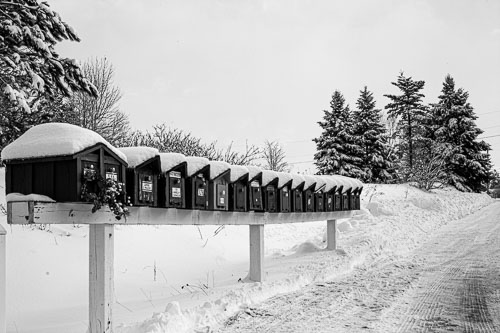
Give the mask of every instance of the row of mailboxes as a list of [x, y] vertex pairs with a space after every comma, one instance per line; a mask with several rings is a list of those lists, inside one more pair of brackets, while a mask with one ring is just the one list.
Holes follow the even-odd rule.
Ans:
[[[357, 184], [345, 186], [344, 183], [349, 184], [348, 178], [338, 181], [322, 176], [304, 176], [266, 170], [253, 166], [232, 166], [224, 162], [207, 160], [201, 157], [188, 157], [174, 153], [156, 153], [156, 155], [131, 168], [127, 169], [127, 173], [134, 176], [127, 176], [127, 192], [134, 195], [131, 199], [133, 204], [158, 207], [208, 210], [274, 212], [315, 212], [359, 209], [359, 195], [362, 187]], [[136, 154], [141, 147], [121, 149], [125, 153]]]
[[[73, 125], [52, 123], [35, 126], [1, 152], [6, 165], [6, 193], [18, 192], [24, 194], [36, 193], [46, 195], [59, 202], [73, 202], [81, 200], [82, 189], [85, 185], [89, 191], [96, 191], [96, 179], [103, 178], [125, 183], [127, 195], [133, 205], [171, 208], [232, 211], [283, 212], [313, 212], [360, 209], [359, 200], [362, 184], [352, 179], [339, 177], [294, 175], [266, 170], [253, 166], [232, 166], [224, 162], [213, 161], [200, 157], [189, 157], [176, 153], [159, 153], [157, 149], [146, 147], [131, 147], [116, 149], [93, 132]], [[51, 133], [57, 134], [52, 139], [47, 137]], [[69, 144], [60, 149], [62, 141]], [[51, 152], [50, 147], [58, 147]], [[78, 151], [73, 147], [82, 147]]]

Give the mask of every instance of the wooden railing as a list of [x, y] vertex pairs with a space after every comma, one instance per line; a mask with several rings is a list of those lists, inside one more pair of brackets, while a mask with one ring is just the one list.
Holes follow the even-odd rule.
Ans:
[[[264, 225], [269, 224], [276, 224], [318, 221], [327, 221], [327, 249], [332, 250], [337, 248], [336, 220], [352, 217], [353, 211], [290, 213], [245, 212], [211, 211], [141, 207], [129, 207], [130, 214], [125, 219], [117, 220], [111, 212], [103, 209], [95, 213], [91, 212], [92, 205], [81, 203], [39, 203], [30, 201], [26, 202], [11, 202], [7, 203], [8, 224], [89, 224], [89, 333], [113, 333], [114, 247], [114, 224], [129, 225], [249, 225], [249, 245], [250, 251], [249, 280], [257, 282], [263, 282], [264, 242]], [[0, 227], [0, 333], [5, 333], [5, 230]], [[4, 303], [2, 310], [2, 299]]]

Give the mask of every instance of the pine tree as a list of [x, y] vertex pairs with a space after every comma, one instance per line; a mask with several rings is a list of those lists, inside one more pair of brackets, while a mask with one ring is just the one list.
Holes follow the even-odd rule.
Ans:
[[471, 191], [478, 192], [486, 188], [490, 177], [491, 162], [487, 152], [490, 148], [489, 144], [483, 141], [479, 141], [477, 137], [484, 132], [476, 126], [475, 121], [477, 117], [474, 112], [473, 108], [468, 101], [469, 94], [461, 88], [456, 89], [454, 79], [448, 74], [443, 83], [441, 94], [438, 98], [438, 103], [433, 105], [431, 109], [430, 128], [432, 130], [427, 137], [440, 143], [449, 144], [454, 150], [447, 162], [448, 175], [450, 184], [462, 191]]
[[375, 101], [372, 93], [365, 87], [360, 92], [360, 96], [357, 101], [357, 109], [353, 111], [353, 134], [360, 148], [360, 156], [361, 162], [359, 166], [363, 173], [362, 180], [366, 182], [384, 182], [391, 178], [392, 164], [388, 153], [387, 140], [387, 136], [385, 127], [381, 122], [381, 110], [375, 108]]
[[401, 72], [396, 82], [391, 83], [400, 89], [402, 95], [383, 95], [392, 101], [384, 107], [388, 110], [388, 117], [397, 119], [397, 135], [399, 139], [398, 148], [398, 156], [401, 162], [400, 166], [403, 178], [407, 179], [412, 175], [416, 152], [425, 144], [423, 140], [424, 126], [427, 116], [426, 109], [422, 102], [423, 94], [419, 92], [425, 86], [425, 81], [416, 81], [409, 77], [405, 77], [403, 72]]
[[359, 178], [365, 178], [363, 171], [357, 166], [362, 162], [359, 157], [360, 152], [360, 148], [356, 143], [352, 134], [353, 126], [349, 106], [345, 104], [345, 100], [343, 96], [339, 91], [334, 91], [330, 105], [331, 111], [324, 110], [323, 121], [318, 122], [323, 131], [320, 137], [313, 139], [317, 147], [317, 152], [314, 156], [315, 162], [320, 174], [337, 174]]

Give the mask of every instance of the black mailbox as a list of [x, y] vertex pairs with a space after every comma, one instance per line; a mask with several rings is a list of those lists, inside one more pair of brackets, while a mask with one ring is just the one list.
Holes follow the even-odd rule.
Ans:
[[315, 197], [314, 193], [316, 185], [316, 179], [314, 176], [308, 175], [304, 175], [305, 183], [304, 182], [303, 195], [303, 207], [305, 212], [314, 212], [315, 210]]
[[248, 206], [247, 191], [249, 172], [248, 168], [244, 166], [238, 165], [231, 165], [230, 168], [229, 200], [229, 210], [234, 211], [248, 211]]
[[336, 198], [335, 193], [339, 184], [333, 177], [329, 176], [327, 176], [326, 180], [326, 184], [324, 189], [325, 201], [325, 211], [334, 211], [335, 209], [335, 202]]
[[126, 170], [126, 185], [127, 195], [130, 199], [132, 205], [139, 206], [158, 206], [158, 179], [160, 172], [160, 164], [159, 153], [157, 149], [148, 147], [124, 147], [118, 149], [127, 156], [128, 166]]
[[161, 207], [172, 208], [186, 208], [187, 195], [186, 190], [187, 165], [186, 158], [183, 154], [177, 153], [160, 153], [161, 175], [159, 181], [158, 191], [159, 203]]
[[324, 191], [326, 184], [326, 178], [323, 176], [316, 176], [316, 183], [314, 196], [315, 198], [315, 211], [317, 212], [321, 212], [325, 211], [325, 200], [326, 196], [324, 192]]
[[361, 200], [361, 195], [363, 188], [363, 183], [359, 182], [360, 183], [358, 189], [357, 187], [356, 198], [356, 203], [355, 208], [356, 210], [360, 210], [361, 208], [361, 204], [360, 206]]
[[262, 183], [262, 171], [259, 167], [253, 166], [246, 166], [249, 172], [248, 177], [247, 198], [248, 196], [248, 211], [264, 211], [264, 207], [262, 189], [261, 185]]
[[262, 183], [261, 185], [263, 194], [264, 204], [264, 211], [269, 212], [278, 212], [278, 185], [279, 177], [275, 171], [267, 170], [262, 170]]
[[347, 177], [337, 176], [343, 178], [342, 180], [343, 184], [342, 195], [342, 210], [347, 211], [345, 210], [350, 210], [351, 201], [352, 183]]
[[278, 178], [278, 188], [277, 186], [278, 194], [278, 212], [292, 212], [292, 198], [291, 187], [293, 180], [291, 174], [283, 172], [277, 172]]
[[228, 190], [228, 186], [230, 179], [230, 166], [228, 163], [221, 161], [210, 161], [209, 192], [209, 206], [208, 206], [210, 210], [218, 210], [227, 211], [229, 206], [228, 198], [229, 198]]
[[292, 211], [295, 212], [303, 212], [303, 190], [305, 182], [305, 180], [303, 176], [299, 174], [293, 174], [292, 177], [291, 191], [292, 201]]
[[6, 165], [6, 193], [37, 194], [45, 195], [59, 202], [72, 202], [81, 201], [82, 189], [84, 184], [89, 192], [95, 192], [96, 186], [95, 177], [112, 178], [118, 182], [125, 183], [125, 169], [127, 165], [127, 157], [121, 152], [112, 146], [97, 133], [74, 125], [58, 123], [48, 123], [33, 127], [12, 143], [2, 150], [2, 159]]
[[186, 184], [186, 208], [191, 209], [207, 210], [209, 203], [209, 185], [208, 183], [210, 175], [210, 167], [208, 159], [201, 157], [194, 157], [190, 156], [186, 158], [187, 165]]

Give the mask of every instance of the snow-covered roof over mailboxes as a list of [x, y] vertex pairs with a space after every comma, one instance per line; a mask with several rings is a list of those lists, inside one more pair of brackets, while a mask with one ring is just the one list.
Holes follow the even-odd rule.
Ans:
[[206, 158], [203, 157], [189, 156], [187, 158], [186, 156], [187, 168], [187, 176], [190, 177], [204, 168], [209, 165], [210, 161]]
[[291, 174], [289, 173], [281, 172], [277, 172], [278, 178], [278, 188], [280, 189], [284, 186], [290, 183], [293, 179]]
[[326, 180], [326, 185], [324, 190], [325, 192], [329, 192], [335, 188], [337, 189], [341, 186], [343, 185], [342, 182], [334, 177], [330, 176], [325, 176]]
[[343, 187], [342, 192], [343, 193], [345, 193], [356, 187], [356, 182], [355, 184], [354, 179], [339, 175], [333, 175], [332, 177], [340, 182]]
[[126, 147], [118, 148], [121, 152], [125, 154], [127, 158], [129, 168], [134, 168], [148, 160], [155, 157], [159, 155], [159, 151], [155, 148], [149, 147], [140, 146], [136, 147]]
[[266, 186], [277, 179], [278, 179], [278, 175], [275, 171], [267, 170], [262, 170], [262, 182], [261, 186]]
[[121, 151], [114, 147], [98, 134], [90, 130], [73, 125], [64, 123], [47, 123], [32, 127], [16, 140], [3, 149], [1, 155], [2, 160], [10, 160], [73, 155], [93, 146], [100, 143], [103, 144], [121, 159], [127, 162], [127, 157]]
[[181, 164], [186, 162], [186, 156], [180, 153], [160, 153], [160, 156], [161, 172], [167, 172]]
[[230, 166], [227, 162], [221, 161], [211, 161], [209, 162], [210, 168], [210, 180], [212, 180], [220, 176], [224, 173], [230, 170]]
[[315, 176], [309, 175], [304, 175], [305, 182], [304, 187], [305, 190], [310, 188], [312, 186], [316, 184], [316, 180]]
[[299, 174], [292, 174], [292, 182], [291, 189], [293, 190], [297, 188], [299, 186], [305, 183], [305, 179], [304, 179], [303, 175]]
[[238, 165], [230, 165], [230, 182], [233, 183], [237, 181], [243, 177], [249, 174], [249, 171], [247, 167], [246, 166]]
[[319, 176], [314, 176], [314, 177], [316, 180], [316, 184], [315, 189], [316, 191], [323, 190], [326, 184], [326, 177], [321, 175], [317, 175]]
[[251, 180], [260, 175], [260, 173], [261, 175], [263, 170], [259, 167], [251, 165], [248, 165], [247, 168], [249, 172], [249, 180]]

